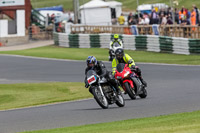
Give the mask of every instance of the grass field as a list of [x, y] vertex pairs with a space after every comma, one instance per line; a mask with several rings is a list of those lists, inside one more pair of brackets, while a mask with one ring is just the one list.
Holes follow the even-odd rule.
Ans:
[[[51, 6], [63, 5], [63, 6], [66, 11], [69, 10], [73, 10], [73, 0], [32, 0], [31, 2], [34, 8], [46, 7]], [[137, 0], [115, 0], [123, 3], [123, 10], [127, 10], [125, 11], [131, 10], [135, 10], [137, 6]], [[200, 1], [198, 0], [177, 0], [179, 1], [179, 5], [177, 7], [179, 8], [183, 6], [184, 6], [189, 9], [191, 9], [193, 4], [196, 4], [200, 9]], [[140, 5], [143, 4], [161, 3], [165, 3], [169, 5], [170, 1], [171, 0], [150, 0], [152, 1], [146, 0], [138, 0]], [[80, 5], [81, 5], [89, 1], [90, 0], [79, 0]]]
[[60, 102], [65, 101], [70, 101], [74, 100], [87, 98], [92, 97], [92, 96], [84, 86], [84, 83], [75, 83], [77, 82], [72, 83], [68, 82], [69, 83], [61, 82], [50, 82], [48, 83], [33, 83], [13, 84], [0, 84], [0, 110], [4, 110], [9, 109], [18, 108], [31, 106], [45, 104]]
[[[68, 48], [64, 48], [55, 46], [51, 45], [53, 46], [49, 46], [31, 49], [25, 50], [12, 51], [8, 51], [4, 52], [5, 51], [1, 51], [0, 54], [12, 54], [30, 56], [43, 57], [52, 58], [63, 59], [82, 60], [86, 60], [86, 59], [89, 55], [93, 55], [99, 60], [109, 61], [108, 60], [108, 49], [94, 48]], [[200, 65], [200, 56], [198, 55], [179, 55], [175, 54], [159, 53], [153, 52], [137, 51], [125, 50], [125, 52], [129, 54], [135, 61], [136, 63], [139, 62], [161, 63], [178, 64], [179, 64]]]
[[186, 113], [176, 114], [163, 116], [147, 118], [135, 119], [120, 121], [108, 123], [96, 124], [87, 125], [75, 127], [62, 128], [58, 129], [46, 130], [37, 131], [25, 132], [28, 133], [199, 133], [200, 131], [200, 111], [195, 111], [197, 112]]

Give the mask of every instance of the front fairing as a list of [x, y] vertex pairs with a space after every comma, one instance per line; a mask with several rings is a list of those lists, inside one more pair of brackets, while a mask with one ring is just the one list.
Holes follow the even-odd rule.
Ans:
[[130, 76], [132, 73], [130, 69], [127, 64], [121, 63], [120, 62], [117, 66], [116, 71], [115, 78], [119, 80], [119, 79], [123, 80], [129, 78], [130, 78]]
[[89, 70], [86, 75], [88, 84], [91, 86], [92, 85], [97, 85], [98, 83], [99, 78], [98, 77], [95, 71], [93, 70]]

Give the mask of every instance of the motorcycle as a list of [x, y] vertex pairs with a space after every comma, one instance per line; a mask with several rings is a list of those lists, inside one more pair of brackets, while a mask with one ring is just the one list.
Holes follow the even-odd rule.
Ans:
[[123, 107], [125, 104], [124, 98], [123, 98], [122, 94], [119, 94], [117, 93], [115, 88], [108, 82], [106, 78], [100, 78], [96, 73], [94, 70], [89, 70], [86, 75], [87, 75], [87, 80], [91, 90], [92, 95], [93, 93], [94, 98], [99, 105], [104, 109], [107, 109], [110, 104], [116, 103], [119, 107]]
[[121, 63], [120, 62], [117, 66], [116, 70], [115, 79], [117, 79], [120, 83], [122, 87], [126, 94], [127, 92], [129, 96], [132, 99], [136, 99], [136, 96], [139, 96], [141, 98], [146, 98], [147, 96], [147, 91], [146, 89], [139, 78], [139, 76], [134, 72], [130, 70], [132, 69], [130, 69], [128, 64]]
[[[109, 61], [112, 61], [115, 57], [115, 51], [119, 48], [123, 48], [123, 43], [121, 46], [118, 42], [114, 42], [112, 49], [109, 50]], [[122, 42], [121, 41], [121, 43], [122, 43]]]

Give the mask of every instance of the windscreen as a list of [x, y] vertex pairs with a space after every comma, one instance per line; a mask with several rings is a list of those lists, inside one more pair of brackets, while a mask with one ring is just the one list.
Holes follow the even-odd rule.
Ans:
[[124, 70], [125, 64], [124, 63], [120, 63], [116, 66], [118, 67], [116, 68], [118, 72], [122, 72]]
[[89, 70], [86, 75], [87, 75], [87, 78], [92, 76], [93, 75], [97, 76], [95, 75], [97, 75], [95, 71], [93, 70]]
[[113, 47], [120, 47], [121, 46], [118, 42], [114, 42]]

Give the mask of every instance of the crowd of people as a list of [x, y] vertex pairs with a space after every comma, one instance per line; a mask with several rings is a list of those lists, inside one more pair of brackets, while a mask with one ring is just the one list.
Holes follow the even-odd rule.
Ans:
[[[200, 12], [198, 8], [194, 5], [193, 5], [191, 10], [188, 9], [183, 7], [181, 9], [177, 9], [177, 8], [173, 11], [170, 7], [166, 9], [159, 9], [161, 10], [152, 9], [152, 12], [149, 14], [145, 12], [143, 13], [136, 11], [134, 14], [132, 13], [129, 14], [127, 20], [127, 24], [130, 25], [150, 25], [154, 24], [167, 25], [175, 24], [190, 25], [200, 25], [200, 21], [199, 23], [200, 17]], [[122, 13], [120, 17], [118, 17], [118, 22], [120, 25], [124, 25], [125, 23], [125, 18], [123, 14]], [[173, 18], [174, 16], [174, 20], [173, 22]]]

